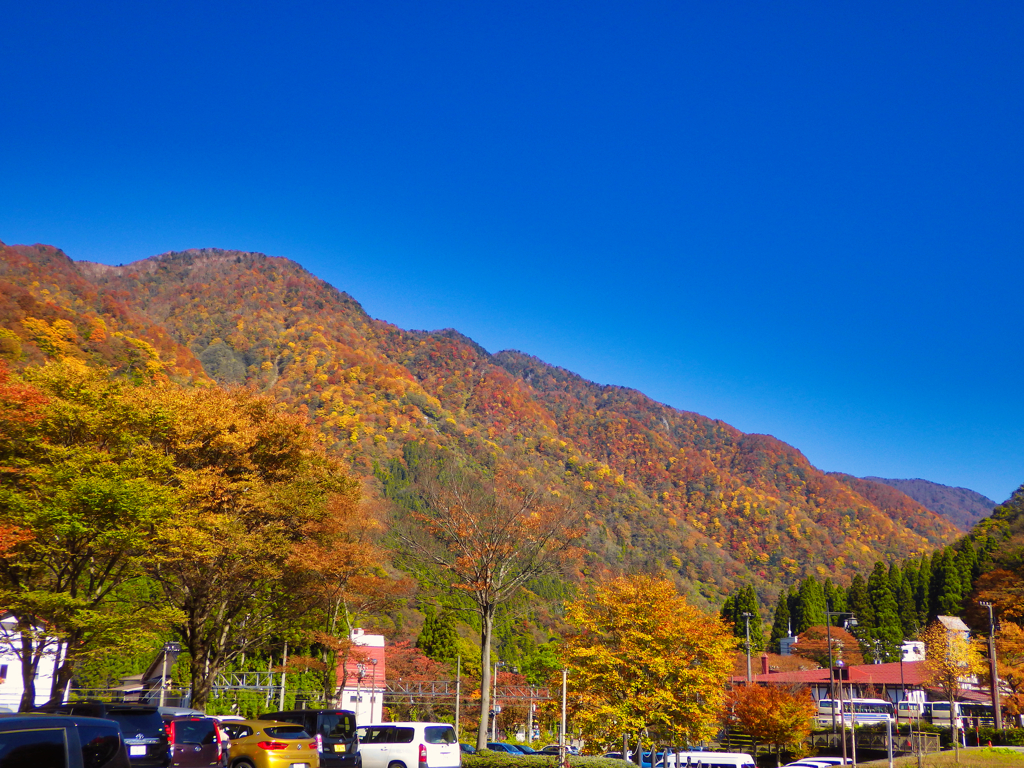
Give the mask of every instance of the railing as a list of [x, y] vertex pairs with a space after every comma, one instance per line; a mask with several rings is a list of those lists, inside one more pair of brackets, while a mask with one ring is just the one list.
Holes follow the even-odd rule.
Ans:
[[[399, 681], [387, 681], [383, 693], [385, 700], [404, 701], [410, 698], [421, 701], [454, 700], [456, 693], [456, 682], [451, 680], [433, 681]], [[528, 686], [498, 686], [495, 699], [502, 701], [543, 701], [551, 699], [549, 688], [535, 688]], [[464, 689], [461, 695], [463, 699], [471, 698]]]
[[[909, 735], [903, 734], [893, 734], [893, 752], [897, 754], [916, 753], [920, 750], [924, 754], [936, 753], [940, 751], [940, 735], [935, 733], [915, 733]], [[857, 731], [856, 736], [856, 748], [875, 751], [888, 751], [888, 734], [883, 731]], [[841, 749], [843, 735], [839, 733], [813, 733], [810, 738], [812, 748], [823, 748], [833, 750]]]

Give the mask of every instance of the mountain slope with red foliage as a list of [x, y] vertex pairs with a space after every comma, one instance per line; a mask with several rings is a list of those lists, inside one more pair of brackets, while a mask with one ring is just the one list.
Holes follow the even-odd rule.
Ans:
[[181, 380], [251, 385], [306, 413], [358, 472], [369, 476], [382, 464], [402, 461], [404, 445], [413, 440], [448, 447], [483, 467], [498, 461], [515, 463], [588, 510], [585, 574], [643, 567], [673, 574], [696, 597], [714, 601], [746, 580], [754, 582], [766, 600], [806, 574], [843, 581], [880, 559], [905, 558], [953, 541], [957, 529], [907, 496], [879, 484], [820, 472], [796, 449], [770, 436], [745, 434], [720, 421], [660, 404], [632, 389], [597, 384], [517, 351], [492, 354], [456, 331], [407, 331], [369, 317], [357, 302], [286, 259], [214, 249], [169, 253], [117, 268], [74, 261], [50, 246], [0, 246], [0, 352], [22, 364], [38, 364], [50, 357], [73, 356], [132, 375], [167, 375]]

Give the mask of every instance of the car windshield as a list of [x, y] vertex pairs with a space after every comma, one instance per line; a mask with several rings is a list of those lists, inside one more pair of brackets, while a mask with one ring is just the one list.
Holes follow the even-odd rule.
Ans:
[[288, 739], [307, 739], [311, 738], [305, 730], [299, 726], [292, 725], [290, 726], [269, 726], [264, 729], [265, 734], [273, 738]]

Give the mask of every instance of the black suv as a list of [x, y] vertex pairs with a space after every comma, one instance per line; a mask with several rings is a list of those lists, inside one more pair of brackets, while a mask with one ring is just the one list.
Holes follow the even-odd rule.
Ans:
[[320, 768], [361, 768], [362, 760], [358, 750], [355, 715], [354, 711], [330, 709], [303, 709], [262, 714], [259, 719], [293, 723], [301, 726], [316, 739], [320, 756]]
[[36, 710], [49, 713], [110, 719], [120, 724], [132, 768], [167, 768], [171, 761], [169, 741], [162, 719], [156, 706], [150, 706], [93, 701], [81, 702], [71, 702], [55, 705], [45, 705]]
[[86, 717], [33, 714], [1, 714], [0, 719], [0, 768], [130, 768], [127, 752], [119, 726], [109, 720]]

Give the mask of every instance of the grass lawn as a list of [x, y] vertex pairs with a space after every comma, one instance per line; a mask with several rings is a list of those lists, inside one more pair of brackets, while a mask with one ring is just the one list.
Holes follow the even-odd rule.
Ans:
[[[998, 747], [994, 748], [980, 747], [960, 749], [960, 765], [964, 768], [1024, 768], [1024, 751], [1018, 748]], [[922, 760], [922, 766], [945, 768], [956, 768], [955, 753], [951, 750], [925, 755]], [[894, 759], [895, 768], [917, 768], [917, 756], [903, 756]], [[869, 768], [885, 768], [888, 764], [886, 759], [867, 762], [858, 762], [858, 766]]]

